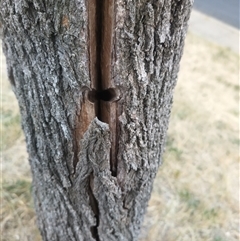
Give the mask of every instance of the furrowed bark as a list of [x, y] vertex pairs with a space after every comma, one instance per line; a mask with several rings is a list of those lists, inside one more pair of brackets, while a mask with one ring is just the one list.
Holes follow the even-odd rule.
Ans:
[[99, 241], [137, 240], [146, 206], [150, 196], [153, 181], [161, 161], [177, 75], [192, 4], [192, 0], [173, 0], [169, 1], [157, 0], [104, 0], [100, 1], [74, 0], [70, 1], [60, 0], [3, 0], [0, 4], [4, 49], [7, 59], [9, 78], [19, 103], [33, 178], [33, 193], [39, 228], [44, 240], [78, 240]]

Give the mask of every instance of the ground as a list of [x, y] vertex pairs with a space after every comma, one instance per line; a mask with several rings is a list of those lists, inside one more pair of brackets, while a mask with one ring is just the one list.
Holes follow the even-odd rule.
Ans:
[[[238, 117], [239, 85], [238, 87], [239, 56], [230, 50], [211, 43], [193, 34], [189, 33], [186, 40], [184, 55], [182, 60], [178, 83], [175, 91], [173, 107], [168, 134], [166, 149], [164, 156], [164, 161], [155, 180], [154, 187], [142, 230], [141, 241], [239, 241], [239, 184], [238, 180], [239, 162], [239, 140]], [[31, 179], [24, 139], [20, 126], [20, 118], [16, 100], [7, 81], [6, 73], [2, 71], [1, 103], [2, 119], [1, 137], [2, 165], [1, 194], [1, 225], [2, 241], [41, 241], [35, 223], [35, 215], [33, 209], [33, 202], [31, 198]], [[1, 70], [5, 70], [4, 56], [0, 53], [1, 63]]]

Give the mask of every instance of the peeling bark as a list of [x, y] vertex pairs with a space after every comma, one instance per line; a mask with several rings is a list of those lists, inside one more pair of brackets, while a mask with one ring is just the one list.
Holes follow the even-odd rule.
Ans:
[[19, 103], [33, 178], [33, 193], [39, 228], [44, 240], [75, 241], [137, 240], [143, 217], [150, 195], [153, 181], [161, 161], [171, 108], [173, 92], [175, 86], [192, 4], [193, 0], [113, 0], [90, 1], [78, 0], [67, 1], [63, 0], [1, 0], [0, 5], [4, 50], [7, 60], [9, 78]]

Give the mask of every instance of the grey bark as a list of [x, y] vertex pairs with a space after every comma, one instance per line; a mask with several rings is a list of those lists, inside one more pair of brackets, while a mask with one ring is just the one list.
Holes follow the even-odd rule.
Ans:
[[[111, 115], [115, 115], [112, 122], [106, 123], [96, 114], [95, 104], [90, 101], [87, 92], [93, 88], [91, 71], [91, 63], [89, 9], [90, 1], [78, 0], [67, 1], [63, 0], [1, 0], [1, 20], [3, 24], [3, 38], [4, 50], [7, 60], [9, 78], [19, 103], [22, 120], [22, 125], [25, 135], [33, 179], [33, 193], [39, 229], [44, 240], [75, 241], [113, 240], [131, 241], [137, 240], [143, 217], [150, 195], [154, 178], [161, 162], [173, 97], [173, 90], [175, 86], [189, 18], [193, 0], [113, 0], [114, 15], [111, 49], [110, 81], [107, 87], [117, 89], [120, 94], [120, 100], [105, 103]], [[115, 166], [114, 173], [111, 164], [111, 157]], [[115, 130], [110, 126], [114, 124]], [[103, 41], [102, 45], [108, 44]]]

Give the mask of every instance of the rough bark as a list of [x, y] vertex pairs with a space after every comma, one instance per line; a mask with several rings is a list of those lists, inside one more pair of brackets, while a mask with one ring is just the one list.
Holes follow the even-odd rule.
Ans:
[[91, 1], [83, 0], [1, 0], [1, 20], [3, 24], [3, 36], [4, 50], [7, 60], [9, 78], [19, 103], [33, 178], [33, 193], [39, 228], [44, 240], [75, 241], [113, 240], [131, 241], [137, 240], [143, 217], [150, 195], [153, 181], [161, 161], [177, 75], [192, 4], [193, 0], [95, 0]]

